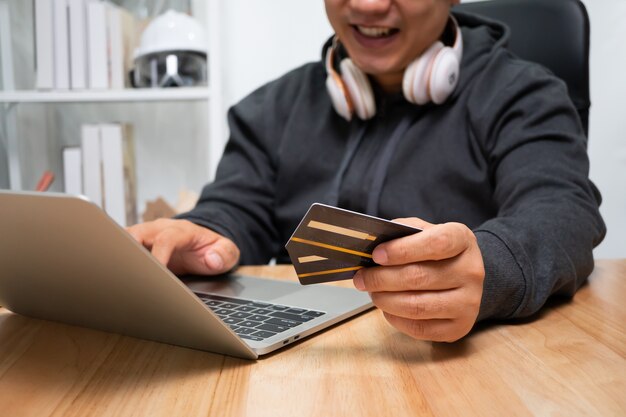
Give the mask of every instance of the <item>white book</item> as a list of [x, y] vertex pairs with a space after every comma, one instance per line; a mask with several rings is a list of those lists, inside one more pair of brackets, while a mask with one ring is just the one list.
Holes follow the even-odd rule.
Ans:
[[125, 55], [123, 37], [122, 14], [121, 9], [110, 4], [107, 11], [107, 28], [109, 51], [108, 57], [109, 69], [109, 74], [110, 88], [115, 89], [124, 89], [124, 70], [125, 72], [124, 59]]
[[64, 189], [65, 193], [75, 195], [83, 195], [82, 178], [82, 151], [80, 147], [68, 147], [63, 149], [63, 163], [64, 185]]
[[83, 194], [100, 207], [103, 207], [102, 180], [100, 129], [98, 125], [83, 125], [81, 135], [82, 162]]
[[50, 90], [54, 88], [55, 82], [55, 78], [54, 71], [55, 67], [54, 56], [54, 16], [52, 0], [35, 0], [34, 4], [35, 26], [36, 60], [37, 73], [36, 76], [36, 88], [42, 90]]
[[99, 1], [90, 0], [87, 4], [88, 51], [88, 55], [89, 81], [91, 89], [109, 89], [108, 64], [107, 24], [107, 4]]
[[69, 10], [69, 28], [70, 50], [70, 88], [76, 90], [83, 90], [88, 88], [88, 72], [87, 27], [86, 4], [85, 0], [68, 0]]
[[53, 0], [54, 8], [54, 47], [55, 55], [54, 59], [55, 65], [55, 89], [60, 90], [69, 90], [70, 86], [70, 69], [69, 46], [68, 4], [66, 0]]
[[103, 167], [104, 199], [104, 207], [107, 214], [123, 227], [136, 223], [136, 205], [134, 169], [134, 156], [132, 138], [129, 127], [119, 124], [100, 124], [101, 134], [101, 143]]

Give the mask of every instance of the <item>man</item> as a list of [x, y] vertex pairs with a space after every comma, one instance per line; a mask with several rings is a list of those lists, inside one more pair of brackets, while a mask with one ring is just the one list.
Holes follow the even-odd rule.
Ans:
[[[231, 135], [214, 182], [206, 186], [196, 208], [177, 219], [166, 219], [130, 227], [129, 232], [175, 273], [214, 274], [228, 271], [239, 264], [264, 263], [273, 257], [287, 262], [283, 246], [312, 202], [324, 202], [423, 228], [423, 232], [380, 245], [374, 250], [374, 260], [382, 266], [360, 270], [354, 277], [355, 287], [368, 292], [393, 327], [420, 340], [453, 341], [465, 336], [479, 319], [524, 317], [535, 313], [553, 293], [573, 295], [593, 269], [592, 249], [603, 239], [605, 228], [598, 211], [600, 195], [588, 178], [588, 162], [580, 122], [567, 94], [566, 86], [539, 66], [517, 60], [504, 49], [508, 33], [503, 26], [456, 12], [451, 19], [451, 7], [459, 0], [325, 0], [326, 11], [337, 36], [325, 46], [323, 61], [303, 66], [252, 93], [228, 113]], [[460, 60], [460, 69], [454, 69], [454, 59]]]

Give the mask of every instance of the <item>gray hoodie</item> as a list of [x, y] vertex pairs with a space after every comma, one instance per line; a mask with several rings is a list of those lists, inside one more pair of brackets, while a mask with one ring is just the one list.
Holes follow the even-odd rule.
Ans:
[[564, 83], [542, 67], [517, 59], [506, 50], [507, 28], [468, 14], [454, 13], [463, 31], [464, 49], [459, 84], [445, 104], [417, 106], [406, 101], [401, 94], [386, 95], [374, 84], [377, 112], [373, 119], [345, 121], [334, 111], [325, 88], [326, 73], [322, 62], [309, 63], [256, 90], [229, 111], [230, 138], [213, 183], [206, 185], [196, 208], [180, 217], [215, 230], [233, 240], [241, 250], [241, 264], [261, 264], [276, 256], [279, 262], [289, 262], [284, 245], [312, 202], [323, 202], [387, 218], [418, 217], [432, 223], [463, 222], [475, 232], [483, 257], [486, 273], [479, 319], [524, 317], [535, 313], [553, 293], [572, 296], [593, 270], [592, 249], [602, 241], [606, 229], [598, 210], [601, 195], [588, 178], [589, 165], [583, 130]]

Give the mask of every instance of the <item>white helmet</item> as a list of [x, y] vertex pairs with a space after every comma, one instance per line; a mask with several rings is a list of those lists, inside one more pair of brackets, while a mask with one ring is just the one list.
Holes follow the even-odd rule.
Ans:
[[135, 51], [135, 58], [154, 53], [158, 53], [170, 51], [192, 51], [207, 54], [207, 43], [204, 29], [197, 21], [188, 15], [173, 10], [169, 10], [156, 18], [150, 23], [142, 33], [140, 45]]
[[170, 10], [156, 18], [147, 26], [142, 35], [139, 47], [135, 51], [135, 67], [132, 79], [134, 87], [160, 87], [205, 85], [207, 81], [207, 43], [204, 29], [196, 20], [186, 14]]

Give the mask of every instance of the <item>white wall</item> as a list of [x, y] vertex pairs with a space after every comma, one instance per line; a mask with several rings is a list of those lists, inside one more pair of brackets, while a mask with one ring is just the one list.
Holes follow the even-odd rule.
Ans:
[[592, 105], [590, 113], [589, 150], [591, 162], [591, 177], [601, 191], [604, 199], [601, 209], [609, 231], [604, 241], [596, 250], [595, 257], [626, 257], [626, 115], [623, 102], [626, 97], [626, 78], [624, 77], [626, 65], [626, 0], [584, 0], [590, 16], [591, 24], [591, 97]]
[[221, 4], [223, 14], [221, 35], [224, 40], [222, 51], [223, 62], [222, 69], [224, 99], [225, 105], [232, 105], [253, 90], [265, 83], [304, 63], [320, 58], [322, 44], [333, 32], [326, 19], [323, 0], [228, 0]]
[[[596, 258], [626, 257], [626, 158], [626, 120], [623, 101], [626, 96], [626, 78], [623, 73], [626, 66], [626, 0], [583, 0], [589, 12], [592, 32], [591, 47], [591, 82], [592, 106], [590, 117], [589, 152], [592, 166], [591, 177], [601, 191], [604, 199], [601, 210], [608, 227], [607, 238], [595, 251]], [[223, 3], [223, 74], [224, 101], [226, 105], [231, 105], [262, 84], [305, 62], [319, 59], [322, 44], [332, 30], [327, 22], [322, 0], [274, 0], [270, 1], [230, 0]]]

